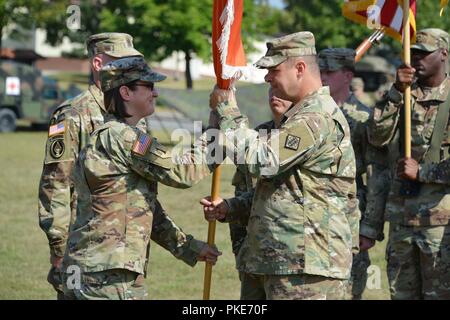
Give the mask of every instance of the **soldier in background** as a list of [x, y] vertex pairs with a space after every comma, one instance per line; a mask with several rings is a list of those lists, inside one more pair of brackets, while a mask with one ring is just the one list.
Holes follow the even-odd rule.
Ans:
[[359, 101], [365, 105], [369, 107], [370, 107], [373, 101], [368, 95], [368, 94], [364, 92], [364, 82], [362, 78], [358, 77], [353, 77], [352, 81], [351, 82], [350, 88], [352, 92]]
[[[411, 46], [411, 57], [412, 65], [403, 65], [398, 68], [395, 83], [376, 106], [372, 118], [369, 123], [369, 138], [371, 143], [377, 146], [389, 146], [391, 176], [392, 181], [385, 214], [386, 220], [390, 222], [387, 250], [387, 271], [392, 299], [450, 299], [450, 233], [448, 228], [450, 203], [449, 182], [445, 177], [445, 168], [449, 158], [449, 145], [450, 127], [448, 122], [450, 105], [450, 79], [445, 73], [450, 42], [448, 33], [440, 29], [429, 28], [418, 31], [415, 44]], [[404, 158], [404, 117], [403, 113], [404, 99], [403, 91], [406, 85], [411, 85], [411, 158]]]
[[[284, 115], [277, 131], [272, 131], [269, 142], [255, 130], [249, 129], [246, 117], [241, 114], [237, 106], [233, 91], [216, 89], [211, 94], [210, 107], [220, 115], [218, 126], [224, 132], [236, 154], [241, 147], [244, 151], [244, 163], [237, 164], [246, 168], [252, 176], [258, 177], [247, 229], [248, 233], [237, 257], [239, 271], [249, 274], [264, 287], [266, 299], [345, 299], [351, 269], [352, 253], [358, 250], [358, 234], [360, 214], [357, 207], [355, 177], [355, 163], [347, 120], [329, 94], [329, 90], [321, 84], [313, 34], [309, 32], [300, 32], [274, 39], [267, 43], [267, 54], [255, 63], [257, 67], [269, 69], [264, 80], [269, 83], [275, 96], [291, 102], [292, 106]], [[202, 199], [206, 219], [232, 221], [240, 218], [232, 214], [220, 212], [217, 208], [220, 203]], [[279, 152], [271, 147], [274, 141], [279, 141]]]
[[363, 79], [366, 96], [368, 97], [366, 102], [362, 101], [366, 106], [373, 108], [377, 101], [381, 100], [383, 93], [391, 87], [395, 76], [395, 70], [393, 65], [388, 60], [381, 56], [375, 55], [365, 55], [355, 66], [355, 76]]
[[[62, 291], [61, 265], [65, 250], [70, 225], [76, 217], [77, 196], [74, 187], [72, 176], [74, 164], [81, 149], [87, 145], [91, 133], [104, 123], [104, 119], [106, 112], [103, 99], [103, 94], [100, 90], [100, 69], [107, 63], [122, 57], [137, 56], [143, 55], [133, 47], [133, 40], [130, 35], [123, 33], [101, 33], [89, 37], [86, 44], [91, 68], [91, 82], [87, 90], [74, 98], [64, 102], [54, 112], [51, 118], [42, 173], [39, 188], [39, 223], [42, 230], [46, 233], [49, 243], [51, 268], [48, 275], [48, 280], [56, 290], [58, 299], [62, 299], [64, 295]], [[192, 264], [193, 259], [198, 253], [190, 250], [189, 243], [193, 237], [184, 234], [167, 216], [161, 205], [157, 204], [156, 209], [152, 239], [163, 246], [188, 264]], [[172, 237], [171, 248], [167, 247], [168, 238]], [[146, 127], [143, 120], [139, 126]]]
[[[364, 220], [367, 204], [367, 185], [368, 175], [377, 174], [380, 170], [377, 161], [379, 161], [381, 151], [377, 150], [369, 145], [366, 132], [367, 122], [371, 113], [371, 109], [361, 103], [351, 91], [350, 88], [353, 78], [355, 63], [355, 50], [344, 48], [330, 48], [322, 50], [319, 54], [319, 64], [323, 84], [330, 87], [330, 94], [343, 112], [349, 124], [351, 136], [351, 140], [355, 154], [356, 162], [356, 176], [357, 192], [359, 203], [359, 208], [362, 214], [362, 220]], [[352, 288], [352, 298], [356, 300], [361, 299], [366, 285], [367, 277], [367, 269], [370, 265], [370, 258], [365, 243], [371, 244], [378, 238], [373, 238], [361, 233], [360, 228], [360, 252], [353, 257], [352, 274], [351, 280]], [[382, 201], [386, 199], [377, 199]]]

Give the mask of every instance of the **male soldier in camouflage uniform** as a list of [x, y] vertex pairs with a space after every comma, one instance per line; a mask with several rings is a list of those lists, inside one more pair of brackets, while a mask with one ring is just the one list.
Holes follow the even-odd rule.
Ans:
[[[331, 95], [343, 112], [350, 127], [351, 139], [352, 145], [355, 153], [356, 165], [356, 176], [357, 192], [359, 203], [359, 208], [362, 214], [362, 220], [364, 220], [364, 214], [366, 210], [367, 186], [368, 174], [381, 172], [385, 167], [380, 167], [376, 160], [382, 156], [382, 150], [377, 150], [373, 147], [370, 147], [367, 140], [366, 127], [371, 111], [368, 107], [362, 104], [350, 90], [350, 86], [352, 82], [355, 63], [355, 50], [344, 48], [330, 48], [322, 50], [319, 54], [319, 65], [321, 72], [321, 77], [323, 85], [329, 86]], [[367, 269], [370, 265], [370, 260], [368, 252], [366, 248], [362, 243], [368, 243], [371, 247], [377, 238], [372, 239], [366, 235], [360, 233], [361, 239], [360, 243], [361, 251], [353, 257], [353, 261], [351, 282], [352, 286], [351, 290], [353, 299], [357, 300], [361, 299], [367, 280]], [[385, 202], [385, 199], [378, 199], [379, 200]]]
[[[239, 221], [230, 222], [229, 225], [233, 254], [237, 256], [247, 233], [248, 218], [249, 216], [256, 183], [256, 178], [252, 177], [246, 169], [242, 166], [238, 166], [232, 180], [232, 184], [235, 188], [235, 197], [223, 200], [220, 210], [240, 217]], [[266, 134], [273, 128], [279, 128], [284, 113], [288, 110], [292, 103], [273, 96], [271, 88], [269, 91], [269, 103], [274, 120], [261, 124], [254, 129], [261, 134]], [[240, 300], [262, 300], [266, 299], [264, 287], [256, 280], [248, 274], [243, 272], [239, 272], [239, 276], [241, 283], [241, 289]]]
[[[67, 272], [64, 276], [70, 278], [71, 268], [78, 267], [81, 272], [79, 287], [70, 287], [70, 282], [63, 282], [65, 296], [69, 299], [143, 299], [146, 294], [143, 284], [148, 262], [150, 239], [153, 227], [152, 222], [158, 209], [157, 194], [157, 181], [178, 188], [186, 188], [208, 175], [212, 169], [206, 165], [206, 161], [199, 161], [206, 153], [202, 144], [184, 154], [182, 164], [175, 164], [170, 150], [159, 144], [157, 140], [138, 127], [139, 120], [153, 112], [158, 93], [153, 83], [164, 80], [165, 76], [153, 71], [141, 57], [129, 57], [109, 63], [101, 69], [102, 89], [105, 94], [106, 107], [108, 114], [103, 125], [93, 132], [90, 142], [80, 153], [74, 169], [74, 178], [78, 196], [76, 219], [70, 229], [64, 263]], [[188, 240], [180, 230], [172, 228], [171, 232], [176, 234], [161, 239], [162, 245], [173, 249], [173, 253], [176, 257], [186, 251], [192, 252], [186, 262], [193, 266], [199, 260], [206, 260], [214, 264], [219, 253], [201, 241]]]
[[[448, 61], [449, 39], [448, 33], [439, 29], [430, 28], [419, 31], [416, 38], [417, 42], [411, 46], [411, 56], [412, 66], [403, 65], [398, 68], [396, 81], [382, 101], [376, 105], [373, 116], [369, 123], [369, 140], [376, 146], [389, 145], [391, 160], [391, 173], [393, 178], [386, 208], [386, 220], [390, 222], [389, 237], [387, 249], [387, 270], [392, 299], [450, 299], [450, 233], [448, 228], [450, 201], [449, 181], [439, 169], [444, 169], [449, 160], [450, 128], [448, 121], [450, 104], [450, 80], [445, 71], [445, 66]], [[412, 99], [411, 106], [411, 158], [404, 158], [404, 134], [403, 93], [405, 86], [411, 84]]]
[[[48, 280], [56, 290], [59, 298], [63, 298], [61, 279], [61, 263], [65, 251], [70, 223], [74, 221], [76, 214], [76, 196], [71, 175], [75, 161], [80, 151], [87, 143], [92, 132], [104, 123], [105, 110], [103, 98], [103, 94], [100, 90], [100, 80], [99, 73], [102, 66], [108, 62], [120, 58], [130, 56], [143, 56], [140, 52], [134, 49], [131, 35], [122, 33], [102, 33], [91, 36], [87, 41], [88, 56], [90, 61], [92, 82], [87, 90], [76, 97], [65, 102], [55, 110], [50, 122], [49, 136], [46, 145], [46, 151], [39, 189], [39, 220], [41, 229], [45, 232], [49, 241], [51, 269], [48, 276]], [[180, 231], [166, 215], [162, 207], [158, 204], [154, 224], [159, 223], [152, 234], [152, 239], [161, 244], [165, 237], [177, 235]], [[173, 242], [174, 247], [168, 250], [178, 250], [178, 255], [184, 260], [183, 253], [189, 261], [191, 253], [183, 247], [189, 248], [189, 241], [185, 241], [183, 235], [179, 243]]]
[[[265, 79], [270, 85], [275, 96], [292, 102], [292, 107], [285, 113], [278, 131], [272, 130], [269, 142], [254, 130], [249, 129], [246, 117], [241, 114], [236, 104], [233, 91], [214, 89], [210, 99], [210, 107], [219, 114], [219, 126], [236, 153], [244, 149], [241, 166], [245, 166], [251, 175], [257, 177], [257, 182], [247, 229], [248, 233], [237, 257], [238, 270], [249, 274], [264, 287], [267, 299], [345, 299], [352, 260], [352, 252], [358, 250], [358, 234], [360, 213], [357, 207], [355, 176], [355, 162], [347, 121], [329, 94], [328, 88], [322, 88], [316, 54], [314, 36], [309, 32], [299, 32], [267, 42], [267, 54], [257, 62], [256, 66], [269, 69]], [[225, 219], [230, 222], [238, 218], [228, 213], [224, 215], [216, 209], [218, 204], [202, 199], [206, 219]]]

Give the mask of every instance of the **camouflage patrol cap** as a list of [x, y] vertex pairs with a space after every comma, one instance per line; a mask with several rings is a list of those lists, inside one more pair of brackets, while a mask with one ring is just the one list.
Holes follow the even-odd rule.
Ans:
[[308, 31], [295, 33], [274, 39], [266, 43], [267, 47], [267, 51], [264, 57], [260, 58], [254, 65], [258, 68], [268, 68], [276, 66], [284, 62], [290, 57], [296, 57], [310, 55], [316, 55], [315, 42], [314, 35]]
[[423, 51], [432, 52], [440, 48], [449, 50], [449, 45], [450, 41], [449, 38], [449, 34], [443, 30], [436, 28], [426, 28], [428, 29], [423, 29], [417, 32], [416, 38], [416, 42], [412, 45], [411, 44], [411, 49], [421, 50]]
[[142, 57], [128, 57], [107, 63], [100, 71], [101, 83], [102, 91], [105, 92], [125, 84], [136, 80], [140, 80], [146, 82], [158, 82], [164, 80], [166, 76], [154, 71], [150, 68]]
[[319, 66], [320, 70], [335, 71], [339, 70], [343, 68], [347, 68], [353, 70], [355, 66], [355, 50], [346, 48], [329, 48], [323, 50], [319, 52], [318, 56], [319, 62]]
[[89, 37], [86, 43], [89, 58], [90, 58], [97, 54], [103, 53], [115, 58], [120, 58], [134, 56], [139, 56], [143, 57], [143, 54], [134, 48], [133, 43], [133, 39], [131, 35], [124, 33], [99, 33], [101, 34], [96, 34]]

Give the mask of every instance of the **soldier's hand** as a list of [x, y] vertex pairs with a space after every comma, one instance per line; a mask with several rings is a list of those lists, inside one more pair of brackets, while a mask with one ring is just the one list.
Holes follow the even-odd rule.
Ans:
[[396, 89], [402, 92], [404, 91], [406, 87], [411, 85], [414, 79], [414, 77], [416, 70], [412, 67], [409, 65], [403, 64], [397, 69], [396, 76], [396, 80], [394, 85]]
[[375, 244], [375, 240], [373, 239], [368, 238], [361, 235], [359, 237], [359, 243], [360, 251], [366, 251], [373, 247]]
[[58, 269], [62, 269], [61, 268], [63, 257], [62, 257], [51, 255], [50, 258], [50, 264], [54, 267]]
[[204, 261], [210, 263], [214, 265], [217, 261], [218, 257], [219, 256], [223, 254], [219, 251], [218, 251], [216, 247], [212, 247], [205, 243], [205, 245], [197, 257], [198, 262], [199, 261]]
[[397, 176], [403, 179], [414, 180], [412, 181], [417, 180], [418, 176], [419, 169], [419, 165], [417, 161], [411, 158], [403, 158], [398, 161], [397, 166]]
[[221, 198], [220, 197], [214, 201], [211, 201], [211, 196], [206, 196], [208, 197], [203, 198], [200, 202], [203, 206], [204, 215], [206, 220], [209, 221], [220, 220], [224, 219], [229, 210], [228, 206], [225, 201]]
[[210, 95], [209, 105], [212, 110], [216, 110], [218, 104], [227, 101], [233, 101], [235, 100], [235, 96], [234, 89], [225, 90], [223, 89], [219, 89], [216, 85]]

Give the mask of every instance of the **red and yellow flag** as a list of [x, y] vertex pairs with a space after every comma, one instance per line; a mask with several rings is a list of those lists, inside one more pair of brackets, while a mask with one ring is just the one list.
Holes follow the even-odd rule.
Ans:
[[247, 67], [245, 54], [241, 38], [241, 29], [243, 10], [243, 4], [244, 0], [214, 0], [212, 28], [212, 41], [214, 68], [217, 80], [217, 85], [222, 89], [228, 89], [238, 79], [244, 74]]
[[[343, 16], [352, 21], [366, 25], [370, 28], [378, 29], [383, 27], [386, 34], [401, 42], [402, 41], [403, 27], [402, 23], [403, 19], [403, 0], [345, 0], [342, 9]], [[410, 0], [410, 31], [411, 39], [415, 42], [416, 28], [416, 23], [415, 19], [416, 13], [416, 0]]]

